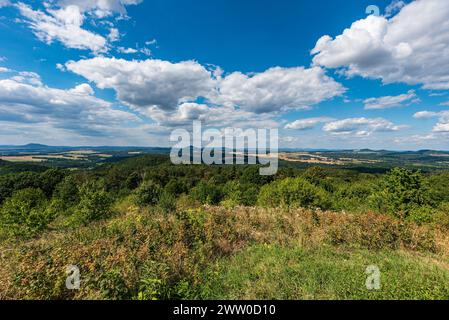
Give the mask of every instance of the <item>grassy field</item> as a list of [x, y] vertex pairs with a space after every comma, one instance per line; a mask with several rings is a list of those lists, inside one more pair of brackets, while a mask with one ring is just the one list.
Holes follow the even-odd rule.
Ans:
[[[62, 218], [53, 222], [54, 231], [49, 231], [36, 240], [5, 242], [0, 246], [0, 298], [47, 299], [310, 299], [449, 299], [449, 239], [444, 233], [430, 226], [422, 227], [377, 214], [348, 214], [302, 209], [265, 209], [253, 207], [230, 207], [200, 206], [194, 209], [178, 207], [176, 212], [168, 214], [155, 208], [139, 209], [129, 199], [116, 204], [114, 218], [79, 228], [60, 229], [64, 222]], [[65, 286], [67, 265], [77, 265], [81, 272], [81, 290], [68, 290]], [[366, 267], [376, 265], [381, 271], [381, 290], [366, 289]]]
[[[449, 295], [449, 273], [447, 268], [431, 263], [416, 254], [400, 250], [396, 251], [388, 250], [371, 251], [364, 249], [349, 250], [344, 248], [337, 248], [329, 246], [313, 250], [295, 247], [286, 247], [265, 244], [250, 247], [230, 258], [220, 260], [211, 271], [212, 276], [203, 289], [204, 298], [223, 299], [285, 299], [289, 300], [320, 299], [332, 300], [340, 299], [447, 299]], [[380, 290], [368, 290], [366, 286], [366, 267], [375, 264], [381, 271]]]

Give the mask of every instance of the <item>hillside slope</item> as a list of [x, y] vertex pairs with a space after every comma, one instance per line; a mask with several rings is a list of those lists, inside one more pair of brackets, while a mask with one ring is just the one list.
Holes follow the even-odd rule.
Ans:
[[[49, 232], [36, 240], [17, 243], [3, 243], [0, 248], [0, 299], [30, 299], [233, 299], [449, 299], [449, 239], [436, 229], [418, 226], [376, 214], [348, 214], [298, 209], [264, 209], [253, 207], [238, 207], [232, 208], [203, 206], [195, 209], [181, 209], [170, 215], [156, 209], [141, 209], [125, 201], [116, 206], [116, 213], [113, 218], [77, 229]], [[75, 265], [80, 268], [81, 283], [80, 290], [67, 290], [65, 286], [67, 265]], [[366, 289], [366, 268], [371, 265], [378, 266], [381, 277], [381, 290]]]

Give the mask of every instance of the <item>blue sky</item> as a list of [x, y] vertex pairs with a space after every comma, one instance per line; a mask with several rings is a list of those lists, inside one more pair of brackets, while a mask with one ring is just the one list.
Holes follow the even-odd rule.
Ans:
[[[386, 1], [376, 0], [339, 1], [269, 0], [214, 0], [208, 1], [182, 0], [70, 0], [22, 1], [0, 0], [0, 144], [44, 143], [54, 145], [127, 145], [168, 146], [170, 132], [178, 128], [189, 128], [194, 120], [200, 120], [208, 127], [279, 128], [282, 147], [319, 148], [449, 149], [449, 2], [445, 0]], [[379, 7], [380, 16], [367, 14], [366, 9], [370, 4]]]

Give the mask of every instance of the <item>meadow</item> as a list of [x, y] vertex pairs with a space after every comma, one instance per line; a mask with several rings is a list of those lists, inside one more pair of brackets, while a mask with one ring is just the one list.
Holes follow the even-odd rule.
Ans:
[[[283, 166], [274, 177], [259, 176], [257, 166], [173, 166], [165, 155], [145, 155], [115, 163], [108, 163], [93, 169], [67, 170], [63, 169], [27, 170], [0, 175], [0, 299], [349, 299], [449, 299], [449, 171], [421, 172], [397, 167], [385, 173], [365, 173], [352, 170], [314, 167], [303, 169]], [[70, 290], [66, 288], [67, 268], [72, 264], [80, 269], [81, 282], [79, 290]], [[381, 285], [378, 291], [366, 287], [368, 266], [379, 267]]]

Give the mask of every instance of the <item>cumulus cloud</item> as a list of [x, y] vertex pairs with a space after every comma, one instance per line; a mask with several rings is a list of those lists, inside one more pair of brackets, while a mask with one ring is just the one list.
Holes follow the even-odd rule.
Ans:
[[385, 83], [401, 82], [413, 85], [422, 84], [424, 88], [437, 90], [449, 89], [449, 0], [416, 0], [407, 5], [402, 7], [399, 13], [391, 18], [373, 15], [355, 22], [340, 35], [335, 38], [326, 35], [318, 40], [315, 47], [311, 52], [314, 56], [313, 61], [314, 65], [323, 66], [329, 68], [342, 68], [348, 76], [358, 75], [363, 77], [381, 79]]
[[395, 14], [407, 4], [402, 0], [394, 0], [386, 7], [385, 12], [385, 16], [388, 17], [389, 17]]
[[312, 129], [317, 126], [317, 125], [334, 121], [335, 119], [328, 117], [314, 117], [316, 118], [312, 118], [300, 119], [295, 121], [291, 123], [288, 123], [285, 127], [285, 129], [304, 130]]
[[279, 122], [272, 115], [266, 114], [260, 115], [242, 110], [236, 109], [230, 106], [209, 106], [205, 104], [191, 103], [182, 103], [176, 111], [166, 111], [155, 108], [149, 111], [150, 116], [159, 126], [169, 128], [190, 126], [194, 120], [202, 121], [206, 126], [225, 127], [254, 128], [275, 128], [279, 126]]
[[448, 109], [443, 111], [435, 112], [428, 111], [424, 111], [418, 112], [414, 114], [414, 118], [419, 119], [421, 119], [438, 118], [438, 122], [433, 128], [433, 132], [438, 133], [448, 133], [449, 131], [449, 113]]
[[92, 95], [94, 94], [94, 90], [92, 88], [89, 84], [83, 83], [85, 84], [81, 84], [70, 90], [71, 93], [83, 95]]
[[353, 134], [357, 136], [368, 136], [374, 132], [386, 132], [397, 131], [405, 127], [403, 126], [397, 125], [385, 119], [381, 118], [363, 118], [351, 118], [333, 121], [326, 124], [323, 128], [324, 131], [335, 134]]
[[107, 40], [102, 36], [81, 28], [84, 20], [84, 17], [77, 6], [70, 6], [57, 10], [48, 10], [49, 14], [39, 10], [34, 10], [29, 6], [23, 3], [18, 3], [17, 6], [21, 14], [38, 39], [50, 45], [53, 41], [59, 41], [68, 48], [90, 50], [96, 52], [106, 51]]
[[128, 105], [144, 111], [152, 107], [157, 107], [163, 110], [175, 110], [182, 102], [194, 102], [198, 97], [207, 96], [214, 89], [215, 83], [211, 76], [211, 72], [195, 61], [187, 61], [176, 63], [153, 59], [141, 61], [101, 57], [65, 63], [67, 69], [95, 83], [97, 87], [103, 89], [107, 88], [114, 89], [117, 94], [117, 98]]
[[138, 4], [142, 2], [141, 0], [62, 0], [55, 2], [44, 2], [44, 10], [35, 10], [29, 5], [19, 2], [16, 5], [25, 22], [31, 29], [38, 39], [49, 44], [58, 41], [68, 48], [75, 49], [90, 50], [96, 53], [101, 52], [105, 52], [109, 50], [108, 42], [117, 42], [120, 38], [120, 33], [113, 23], [106, 20], [102, 20], [105, 24], [109, 26], [109, 33], [104, 36], [83, 28], [86, 19], [90, 18], [95, 19], [103, 19], [117, 14], [122, 15], [126, 15], [126, 10], [125, 6]]
[[220, 80], [219, 85], [219, 95], [216, 99], [217, 102], [227, 105], [237, 106], [245, 110], [257, 113], [261, 113], [285, 111], [291, 109], [308, 109], [310, 106], [343, 94], [345, 92], [345, 88], [334, 80], [326, 75], [324, 70], [318, 67], [309, 68], [309, 69], [303, 67], [287, 68], [276, 67], [268, 69], [264, 72], [251, 75], [247, 75], [240, 72], [234, 72]]
[[117, 95], [117, 99], [142, 115], [150, 118], [163, 127], [173, 127], [190, 125], [193, 120], [200, 120], [207, 124], [221, 127], [234, 124], [243, 127], [278, 127], [279, 123], [273, 118], [282, 112], [294, 109], [303, 109], [342, 94], [345, 90], [342, 85], [325, 75], [324, 70], [318, 67], [307, 69], [302, 67], [294, 68], [271, 68], [264, 72], [248, 75], [238, 72], [223, 76], [223, 71], [218, 67], [208, 68], [194, 61], [186, 61], [175, 63], [156, 59], [138, 60], [131, 60], [101, 57], [76, 61], [70, 61], [65, 64], [66, 69], [84, 77], [101, 89], [113, 89]]
[[111, 28], [107, 37], [108, 37], [109, 41], [114, 42], [120, 40], [120, 33], [118, 29], [116, 28]]
[[37, 81], [37, 74], [21, 72], [21, 74], [7, 79], [0, 80], [0, 120], [21, 123], [45, 123], [48, 127], [58, 128], [92, 136], [100, 136], [104, 134], [102, 128], [121, 125], [127, 121], [136, 122], [140, 120], [133, 114], [125, 111], [113, 109], [111, 103], [93, 96], [93, 89], [87, 84], [81, 84], [72, 89], [65, 90], [48, 87]]
[[75, 5], [80, 8], [83, 12], [90, 12], [96, 15], [97, 17], [102, 18], [116, 14], [126, 15], [126, 10], [125, 6], [130, 5], [135, 5], [139, 4], [144, 0], [59, 0], [59, 5], [63, 7], [67, 7], [73, 5]]
[[416, 94], [414, 90], [410, 90], [408, 93], [395, 96], [387, 96], [376, 98], [371, 98], [364, 100], [365, 110], [379, 109], [384, 109], [404, 106], [405, 105], [409, 105], [413, 103], [416, 103], [420, 101]]

